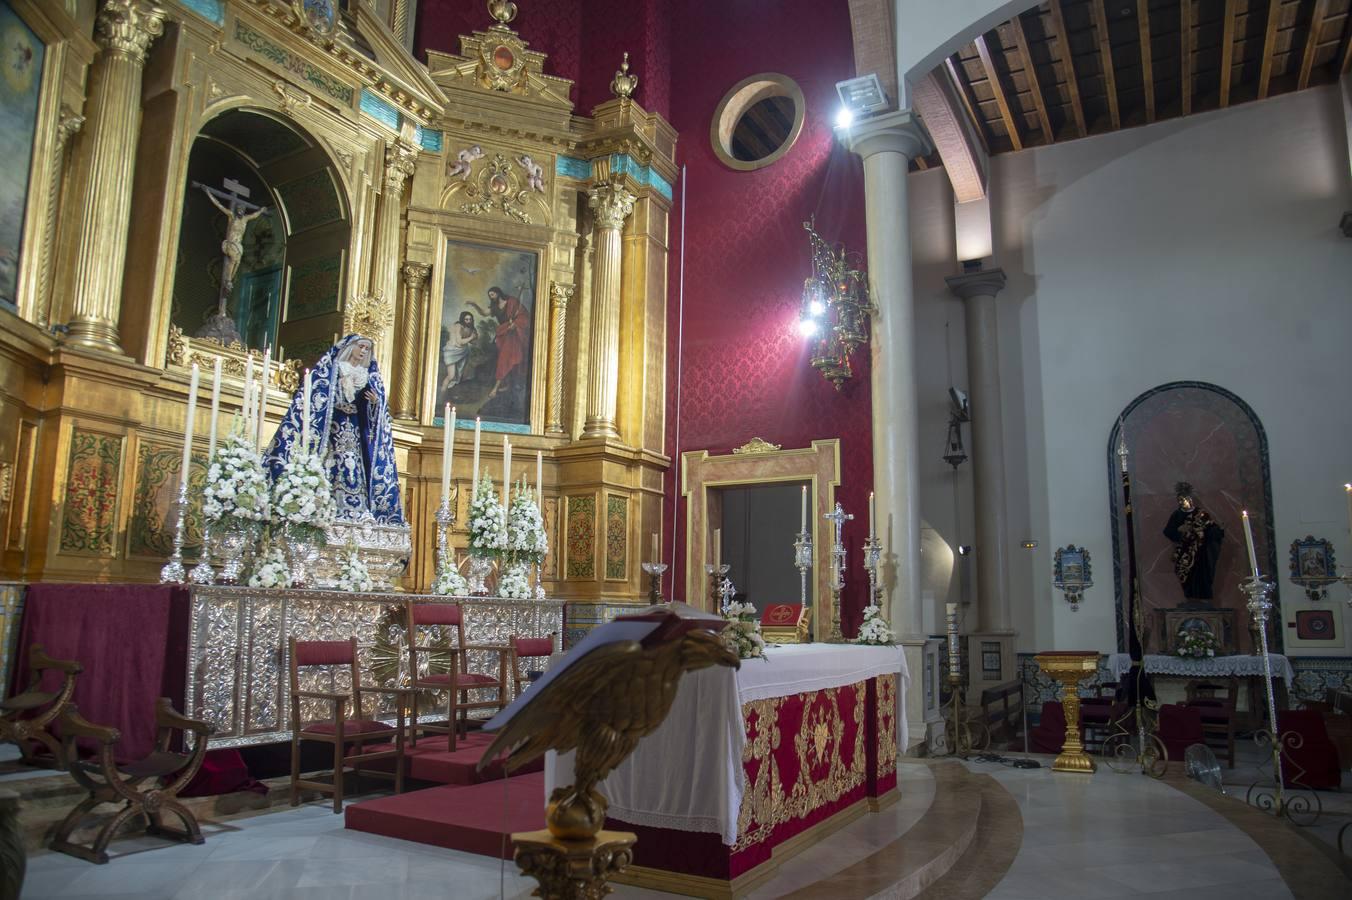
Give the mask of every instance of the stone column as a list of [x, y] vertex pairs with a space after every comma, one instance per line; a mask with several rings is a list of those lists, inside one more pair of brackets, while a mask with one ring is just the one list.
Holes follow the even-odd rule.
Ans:
[[978, 626], [975, 630], [988, 633], [1010, 633], [1012, 627], [1008, 589], [1009, 539], [1005, 500], [1005, 480], [996, 304], [996, 297], [1007, 281], [1001, 268], [946, 278], [951, 291], [964, 301], [968, 379], [972, 424], [971, 437], [974, 477]]
[[[371, 294], [393, 308], [398, 297], [401, 256], [400, 223], [403, 210], [403, 196], [405, 185], [414, 172], [419, 148], [401, 138], [388, 143], [386, 147], [383, 186], [375, 228], [374, 255], [371, 288]], [[382, 359], [389, 359], [391, 340], [387, 334], [369, 336], [377, 340], [377, 356]]]
[[595, 216], [595, 245], [590, 347], [590, 376], [587, 411], [582, 438], [619, 438], [616, 422], [618, 394], [622, 252], [621, 233], [625, 220], [633, 210], [636, 197], [618, 182], [598, 184], [589, 190], [589, 205]]
[[85, 173], [79, 207], [82, 211], [71, 290], [70, 342], [121, 354], [118, 324], [128, 243], [135, 155], [140, 128], [142, 76], [149, 46], [164, 30], [165, 10], [142, 0], [105, 0], [97, 13], [94, 37], [101, 50], [90, 71], [86, 104], [87, 125], [81, 160]]
[[564, 419], [563, 396], [565, 368], [567, 308], [574, 291], [574, 286], [551, 281], [550, 286], [551, 310], [548, 395], [548, 407], [546, 433], [556, 435], [565, 433]]
[[910, 160], [929, 151], [929, 140], [911, 111], [900, 111], [869, 119], [853, 127], [849, 148], [864, 159], [867, 242], [871, 297], [876, 309], [871, 322], [872, 430], [874, 467], [873, 476], [879, 519], [878, 530], [883, 546], [883, 567], [891, 570], [884, 579], [884, 605], [894, 629], [905, 639], [923, 641], [923, 620], [920, 602], [920, 524], [918, 474], [918, 410], [912, 269], [907, 206], [907, 176]]
[[402, 266], [405, 294], [398, 322], [399, 344], [397, 359], [398, 367], [394, 393], [393, 414], [396, 418], [416, 419], [418, 415], [418, 400], [421, 393], [417, 381], [418, 362], [422, 343], [419, 339], [419, 328], [423, 318], [423, 297], [432, 267], [427, 263], [407, 262]]

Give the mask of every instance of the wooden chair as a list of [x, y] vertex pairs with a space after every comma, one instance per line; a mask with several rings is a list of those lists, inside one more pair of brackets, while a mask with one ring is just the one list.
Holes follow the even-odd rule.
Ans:
[[[119, 830], [135, 815], [147, 818], [147, 833], [190, 844], [201, 844], [205, 841], [193, 814], [177, 800], [177, 794], [196, 774], [206, 753], [210, 728], [206, 722], [188, 719], [174, 710], [168, 698], [160, 697], [154, 710], [158, 733], [157, 747], [146, 757], [133, 763], [117, 764], [114, 750], [121, 737], [117, 729], [92, 724], [81, 717], [73, 703], [65, 708], [60, 722], [69, 774], [90, 793], [60, 823], [50, 849], [100, 864], [109, 862], [106, 847]], [[124, 806], [102, 826], [90, 847], [71, 843], [69, 839], [84, 817], [102, 803], [120, 803]], [[98, 744], [94, 760], [80, 760], [77, 744], [82, 738]], [[191, 752], [176, 751], [175, 732], [190, 732], [195, 736]], [[162, 820], [165, 811], [173, 813], [183, 824], [182, 831], [165, 827]]]
[[[409, 701], [410, 689], [363, 686], [360, 681], [356, 637], [343, 641], [298, 641], [293, 637], [288, 640], [288, 661], [291, 696], [292, 753], [291, 757], [290, 804], [298, 806], [300, 789], [305, 788], [333, 794], [333, 812], [341, 812], [344, 794], [344, 769], [350, 765], [355, 775], [367, 774], [393, 779], [396, 793], [402, 792], [404, 763], [405, 707]], [[329, 784], [300, 779], [301, 743], [306, 740], [328, 743], [333, 747], [333, 783]], [[350, 668], [351, 694], [301, 690], [299, 674], [302, 668], [338, 666]], [[395, 695], [397, 710], [397, 726], [391, 726], [374, 718], [363, 717], [363, 693]], [[318, 700], [330, 704], [331, 718], [302, 722], [302, 700]], [[388, 759], [394, 761], [393, 772], [363, 769], [363, 764]], [[366, 742], [392, 740], [394, 748], [363, 752]], [[348, 699], [352, 701], [352, 717], [348, 716]], [[351, 745], [356, 752], [347, 752]]]
[[[551, 632], [549, 636], [541, 638], [526, 638], [515, 636], [511, 637], [509, 667], [514, 683], [513, 697], [519, 696], [523, 689], [523, 682], [528, 681], [528, 676], [522, 667], [528, 660], [547, 660], [554, 652], [554, 636]], [[543, 671], [542, 663], [539, 671]]]
[[1233, 769], [1235, 765], [1236, 704], [1239, 687], [1238, 679], [1232, 678], [1225, 683], [1191, 682], [1186, 687], [1186, 705], [1199, 709], [1202, 718], [1203, 730], [1207, 746], [1224, 752], [1228, 767]]
[[[30, 742], [36, 742], [45, 746], [53, 756], [57, 768], [65, 768], [62, 743], [51, 731], [49, 726], [63, 714], [73, 694], [76, 681], [83, 668], [79, 662], [53, 659], [45, 653], [41, 645], [35, 644], [30, 647], [28, 659], [30, 678], [28, 686], [21, 692], [0, 702], [0, 742], [17, 743], [25, 763], [34, 764]], [[43, 675], [49, 671], [56, 671], [62, 674], [62, 683], [55, 691], [43, 691], [42, 686]]]
[[[463, 608], [457, 603], [408, 602], [407, 607], [407, 629], [409, 644], [409, 668], [413, 688], [420, 692], [445, 692], [447, 696], [447, 717], [445, 725], [418, 725], [418, 695], [413, 700], [411, 730], [415, 744], [418, 731], [448, 734], [448, 750], [456, 751], [457, 732], [467, 731], [468, 711], [474, 709], [502, 709], [508, 702], [507, 677], [510, 647], [494, 645], [467, 645], [465, 637]], [[498, 653], [498, 672], [496, 676], [469, 671], [468, 651], [490, 651]], [[455, 633], [455, 646], [436, 646], [426, 643], [425, 629], [440, 627], [444, 634]], [[446, 654], [450, 657], [444, 665], [445, 671], [430, 671], [435, 664], [430, 657], [435, 653]], [[471, 701], [468, 696], [470, 690], [487, 690], [496, 692], [492, 699]]]

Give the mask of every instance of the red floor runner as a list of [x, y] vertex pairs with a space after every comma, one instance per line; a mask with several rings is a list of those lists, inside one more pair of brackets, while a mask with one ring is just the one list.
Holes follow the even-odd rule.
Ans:
[[[414, 779], [450, 785], [472, 785], [503, 778], [502, 760], [496, 760], [480, 773], [475, 768], [484, 751], [491, 742], [493, 735], [474, 732], [466, 736], [458, 739], [456, 751], [449, 752], [446, 736], [440, 735], [420, 737], [415, 747], [405, 746], [406, 775]], [[543, 756], [528, 764], [512, 776], [543, 771]], [[392, 744], [369, 745], [370, 752], [392, 749]]]
[[508, 835], [512, 832], [544, 829], [544, 776], [543, 771], [475, 785], [448, 785], [379, 798], [349, 805], [345, 809], [346, 828], [483, 855], [511, 859], [513, 851]]

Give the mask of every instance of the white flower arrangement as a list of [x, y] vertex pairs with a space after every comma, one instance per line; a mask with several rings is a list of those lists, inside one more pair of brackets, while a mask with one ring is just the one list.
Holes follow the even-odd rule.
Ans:
[[472, 552], [482, 556], [494, 556], [502, 554], [508, 546], [507, 524], [507, 511], [498, 500], [489, 477], [483, 476], [475, 489], [469, 512], [469, 547]]
[[340, 564], [336, 587], [340, 590], [351, 592], [369, 592], [373, 590], [374, 586], [367, 567], [355, 547], [349, 547], [339, 555]]
[[282, 548], [275, 543], [270, 543], [265, 551], [261, 554], [250, 576], [248, 583], [251, 588], [286, 588], [290, 586], [291, 575], [288, 563]]
[[241, 433], [232, 430], [218, 446], [215, 454], [209, 463], [204, 493], [203, 514], [208, 523], [215, 524], [229, 517], [251, 523], [265, 521], [269, 518], [269, 493], [267, 479], [258, 454], [252, 442]]
[[1219, 647], [1217, 639], [1210, 631], [1201, 628], [1185, 629], [1178, 630], [1177, 656], [1187, 658], [1204, 659], [1214, 657]]
[[507, 516], [507, 553], [511, 560], [536, 564], [542, 563], [548, 551], [548, 541], [541, 512], [532, 491], [525, 489], [523, 484], [515, 493]]
[[879, 606], [875, 604], [870, 604], [864, 608], [863, 620], [857, 636], [855, 642], [860, 644], [879, 645], [891, 645], [894, 641], [893, 634]]
[[532, 599], [533, 593], [527, 574], [527, 567], [525, 563], [517, 562], [508, 566], [497, 584], [496, 595], [503, 598], [525, 600]]
[[448, 558], [441, 571], [433, 582], [432, 593], [442, 595], [467, 596], [469, 592], [468, 582], [461, 574], [452, 557]]
[[313, 452], [297, 452], [288, 459], [273, 486], [271, 500], [272, 521], [290, 530], [299, 529], [313, 530], [319, 537], [333, 520], [335, 512], [331, 485], [321, 457]]
[[724, 616], [730, 623], [722, 633], [722, 637], [727, 646], [736, 653], [740, 659], [765, 658], [766, 643], [761, 635], [758, 613], [754, 605], [749, 603], [730, 602], [724, 609]]

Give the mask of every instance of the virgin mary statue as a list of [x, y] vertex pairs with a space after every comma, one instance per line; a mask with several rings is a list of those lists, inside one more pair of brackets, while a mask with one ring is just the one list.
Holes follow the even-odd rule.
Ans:
[[[384, 384], [375, 361], [373, 343], [367, 338], [354, 334], [344, 337], [320, 358], [311, 371], [311, 434], [330, 479], [338, 522], [405, 526]], [[271, 479], [276, 480], [289, 456], [299, 447], [302, 433], [303, 387], [298, 390], [263, 459]]]

